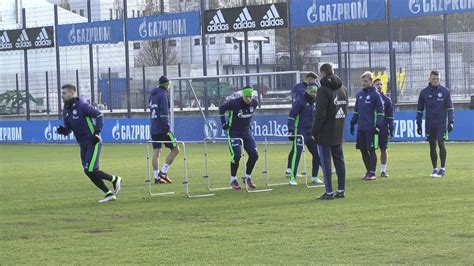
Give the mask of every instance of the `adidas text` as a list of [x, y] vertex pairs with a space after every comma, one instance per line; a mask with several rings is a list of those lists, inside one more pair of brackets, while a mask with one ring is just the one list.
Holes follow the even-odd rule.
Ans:
[[269, 27], [280, 26], [284, 25], [284, 20], [282, 19], [267, 19], [269, 20], [264, 20], [260, 22], [260, 26], [263, 27]]
[[256, 23], [253, 21], [239, 21], [241, 22], [234, 23], [233, 26], [234, 29], [251, 29], [256, 27]]
[[229, 25], [227, 24], [215, 24], [213, 25], [209, 25], [207, 28], [208, 31], [211, 32], [224, 31], [229, 30]]

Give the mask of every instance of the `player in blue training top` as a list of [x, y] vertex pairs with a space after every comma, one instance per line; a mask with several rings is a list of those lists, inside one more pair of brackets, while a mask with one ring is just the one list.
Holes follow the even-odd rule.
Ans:
[[388, 177], [387, 172], [387, 165], [388, 155], [387, 148], [388, 150], [389, 137], [392, 138], [394, 133], [394, 123], [393, 125], [394, 117], [394, 112], [392, 103], [391, 99], [384, 94], [382, 90], [383, 84], [381, 80], [377, 78], [374, 81], [373, 85], [377, 90], [381, 96], [382, 101], [384, 108], [384, 118], [382, 126], [379, 133], [379, 146], [381, 153], [381, 177]]
[[[231, 175], [230, 179], [232, 188], [238, 190], [240, 186], [237, 180], [237, 173], [241, 156], [241, 141], [232, 138], [241, 138], [243, 141], [244, 148], [249, 157], [246, 164], [246, 173], [244, 179], [249, 188], [256, 188], [256, 187], [251, 178], [251, 174], [256, 162], [258, 159], [258, 154], [255, 142], [251, 132], [250, 125], [252, 117], [258, 105], [257, 100], [252, 97], [254, 91], [252, 87], [248, 86], [242, 89], [242, 97], [237, 98], [230, 100], [219, 107], [219, 113], [223, 129], [226, 130], [229, 139], [228, 143], [231, 154]], [[226, 121], [225, 113], [228, 112], [228, 120]]]
[[366, 173], [362, 180], [376, 180], [375, 170], [376, 172], [377, 156], [375, 150], [378, 149], [378, 133], [382, 127], [384, 115], [384, 109], [380, 94], [376, 90], [372, 85], [373, 83], [373, 74], [368, 71], [361, 74], [361, 81], [363, 88], [356, 96], [354, 112], [351, 122], [350, 133], [354, 136], [355, 126], [357, 123], [357, 139], [356, 148], [361, 151], [362, 157], [366, 169]]
[[[99, 161], [101, 146], [101, 140], [100, 133], [103, 126], [103, 114], [94, 108], [82, 98], [76, 97], [76, 89], [74, 85], [67, 84], [62, 86], [62, 90], [61, 95], [64, 102], [63, 117], [64, 126], [60, 126], [56, 129], [58, 134], [67, 135], [73, 132], [80, 147], [80, 154], [81, 160], [85, 173], [95, 185], [105, 193], [105, 197], [98, 202], [106, 202], [116, 200], [116, 196], [121, 188], [122, 178], [118, 176], [107, 174], [99, 169]], [[103, 180], [111, 181], [114, 190], [112, 191], [106, 186]]]
[[169, 101], [168, 90], [170, 82], [167, 77], [161, 76], [159, 80], [159, 87], [152, 90], [150, 97], [150, 117], [151, 121], [150, 132], [152, 141], [167, 141], [164, 145], [171, 150], [170, 151], [160, 171], [158, 169], [160, 156], [162, 147], [162, 143], [156, 142], [152, 142], [153, 150], [152, 164], [154, 173], [154, 180], [155, 184], [165, 183], [172, 183], [172, 181], [168, 175], [169, 168], [175, 158], [179, 153], [179, 148], [173, 133], [170, 131], [169, 116]]
[[[299, 162], [303, 148], [305, 144], [312, 155], [312, 177], [311, 179], [313, 183], [322, 184], [323, 182], [318, 178], [319, 162], [319, 157], [317, 149], [317, 145], [311, 134], [311, 128], [314, 116], [315, 108], [315, 98], [318, 87], [315, 82], [309, 83], [304, 94], [297, 96], [296, 100], [293, 102], [291, 110], [288, 117], [288, 131], [289, 139], [294, 143], [288, 157], [288, 165], [287, 172], [290, 176], [289, 185], [297, 185], [296, 179]], [[301, 137], [294, 137], [297, 135], [303, 135], [304, 143]]]
[[[454, 110], [449, 90], [445, 87], [440, 85], [440, 75], [438, 71], [431, 71], [429, 81], [429, 85], [420, 92], [417, 108], [417, 133], [422, 136], [422, 125], [423, 111], [426, 111], [425, 126], [425, 131], [430, 147], [430, 155], [433, 168], [432, 177], [443, 177], [445, 174], [446, 152], [445, 143], [445, 138], [447, 138], [447, 132], [451, 132], [454, 127]], [[436, 141], [440, 149], [439, 153], [441, 164], [441, 168], [437, 170], [437, 162]]]
[[309, 72], [305, 77], [304, 81], [299, 83], [294, 86], [291, 92], [292, 94], [293, 101], [295, 101], [297, 97], [304, 94], [308, 85], [311, 83], [313, 83], [317, 82], [318, 76], [313, 72]]

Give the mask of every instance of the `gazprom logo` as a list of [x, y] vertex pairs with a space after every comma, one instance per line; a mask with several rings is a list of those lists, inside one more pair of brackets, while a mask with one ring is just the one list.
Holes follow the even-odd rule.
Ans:
[[113, 126], [112, 131], [112, 136], [114, 140], [119, 141], [145, 141], [150, 139], [150, 126], [148, 125], [141, 124], [121, 125], [119, 121], [120, 120], [116, 120], [116, 124]]
[[68, 38], [69, 42], [73, 44], [76, 42], [75, 27], [73, 24], [70, 31], [69, 30]]
[[317, 4], [317, 0], [313, 0], [313, 4], [312, 5], [307, 11], [307, 17], [309, 22], [313, 23], [317, 22], [318, 18], [317, 15], [318, 9]]
[[143, 18], [143, 22], [140, 24], [139, 29], [139, 33], [140, 37], [145, 38], [148, 36], [147, 27], [147, 25], [146, 18]]
[[44, 136], [47, 141], [64, 141], [73, 140], [75, 139], [73, 133], [71, 133], [67, 136], [66, 136], [56, 133], [57, 127], [51, 125], [51, 121], [50, 123], [49, 121], [48, 126], [45, 127], [44, 132]]
[[218, 132], [219, 126], [217, 122], [214, 119], [210, 118], [208, 119], [207, 120], [204, 129], [205, 136], [208, 138], [214, 138], [218, 136]]
[[421, 7], [420, 0], [409, 0], [409, 8], [410, 12], [414, 14], [418, 14], [421, 10]]

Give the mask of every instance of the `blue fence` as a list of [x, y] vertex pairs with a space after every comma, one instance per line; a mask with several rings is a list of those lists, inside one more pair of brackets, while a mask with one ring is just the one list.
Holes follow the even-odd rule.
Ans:
[[[66, 137], [56, 133], [56, 128], [63, 123], [59, 120], [54, 120], [50, 121], [0, 121], [0, 143], [53, 143], [76, 142], [72, 134]], [[145, 142], [150, 138], [149, 129], [149, 119], [106, 119], [104, 127], [102, 131], [102, 137], [105, 142], [125, 143], [126, 142]], [[199, 141], [204, 139], [207, 134], [216, 137], [225, 137], [225, 133], [220, 127], [220, 122], [218, 117], [212, 117], [207, 120], [207, 128], [202, 117], [175, 117], [175, 134], [178, 140], [185, 141]], [[264, 141], [264, 135], [274, 134], [284, 136], [288, 132], [286, 116], [276, 115], [260, 115], [255, 117], [252, 123], [253, 134], [257, 141]], [[425, 140], [424, 132], [422, 136], [416, 133], [416, 112], [399, 112], [395, 114], [395, 131], [393, 141], [421, 141]], [[465, 110], [455, 111], [455, 130], [449, 134], [449, 140], [454, 141], [474, 141], [474, 111]], [[355, 137], [349, 134], [349, 124], [351, 113], [347, 120], [345, 136], [347, 141], [355, 141]], [[281, 141], [283, 138], [268, 138], [272, 141]]]

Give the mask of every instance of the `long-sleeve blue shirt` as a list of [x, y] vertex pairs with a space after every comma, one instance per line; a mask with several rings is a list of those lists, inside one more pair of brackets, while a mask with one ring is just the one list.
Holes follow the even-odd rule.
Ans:
[[429, 85], [421, 91], [419, 96], [417, 108], [417, 123], [420, 127], [422, 123], [423, 113], [426, 108], [425, 127], [442, 127], [446, 128], [447, 123], [454, 123], [454, 110], [449, 90], [445, 87], [440, 85], [438, 87], [434, 87]]
[[373, 86], [362, 89], [357, 95], [355, 105], [354, 114], [351, 120], [351, 126], [358, 125], [358, 130], [373, 130], [376, 126], [380, 129], [382, 127], [384, 115], [384, 107], [380, 95]]
[[295, 99], [299, 97], [299, 96], [304, 95], [305, 92], [308, 85], [308, 84], [304, 82], [300, 82], [293, 87], [292, 92], [293, 100], [297, 100]]
[[219, 107], [219, 113], [222, 124], [226, 123], [225, 112], [228, 111], [228, 118], [227, 122], [229, 126], [229, 132], [235, 136], [246, 136], [251, 135], [250, 126], [251, 120], [254, 113], [258, 105], [258, 101], [253, 98], [249, 105], [245, 103], [242, 97], [230, 100]]
[[76, 138], [77, 142], [89, 141], [94, 134], [101, 131], [103, 126], [103, 114], [92, 106], [82, 98], [74, 98], [71, 102], [64, 105], [63, 112], [63, 117], [64, 125], [67, 130], [72, 130]]
[[312, 98], [306, 93], [296, 98], [295, 102], [293, 102], [288, 118], [288, 130], [293, 132], [298, 135], [302, 134], [307, 136], [310, 135], [315, 109], [315, 99]]
[[382, 133], [387, 133], [388, 131], [386, 130], [390, 130], [392, 132], [393, 132], [394, 128], [394, 122], [393, 124], [394, 118], [394, 110], [392, 102], [390, 98], [386, 96], [383, 92], [380, 93], [384, 109], [384, 117], [382, 126], [380, 129]]
[[150, 114], [151, 124], [150, 131], [151, 135], [163, 134], [170, 131], [169, 116], [169, 111], [170, 105], [169, 107], [168, 93], [167, 89], [160, 87], [155, 88], [151, 91], [150, 102]]

